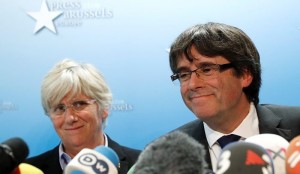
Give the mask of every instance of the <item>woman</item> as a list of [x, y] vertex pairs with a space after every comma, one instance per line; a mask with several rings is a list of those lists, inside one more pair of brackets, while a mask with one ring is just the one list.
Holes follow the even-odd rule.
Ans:
[[105, 123], [109, 113], [109, 110], [112, 99], [112, 95], [103, 77], [94, 66], [87, 64], [79, 64], [69, 59], [65, 59], [60, 62], [50, 70], [43, 80], [41, 89], [42, 103], [45, 112], [50, 118], [57, 133], [61, 140], [61, 143], [53, 149], [35, 157], [27, 159], [26, 162], [35, 166], [42, 170], [46, 174], [53, 174], [62, 173], [69, 161], [84, 148], [94, 149], [96, 147], [101, 145], [110, 147], [116, 152], [120, 160], [118, 171], [119, 174], [126, 174], [136, 161], [140, 152], [139, 150], [133, 149], [120, 145], [111, 139], [104, 133]]

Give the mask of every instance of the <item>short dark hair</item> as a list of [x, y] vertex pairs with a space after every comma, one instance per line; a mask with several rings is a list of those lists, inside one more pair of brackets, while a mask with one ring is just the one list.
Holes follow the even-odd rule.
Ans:
[[190, 55], [191, 46], [195, 46], [198, 52], [202, 55], [210, 57], [218, 56], [222, 56], [234, 65], [235, 75], [239, 77], [243, 75], [247, 71], [252, 74], [253, 80], [251, 84], [247, 87], [243, 89], [249, 101], [253, 101], [256, 106], [259, 102], [259, 90], [261, 86], [261, 72], [260, 57], [258, 52], [254, 44], [250, 38], [240, 29], [229, 25], [218, 23], [208, 22], [210, 23], [196, 25], [189, 28], [179, 35], [176, 39], [171, 46], [170, 51], [169, 57], [170, 67], [173, 73], [177, 73], [177, 66], [179, 59], [184, 55], [189, 61], [193, 61], [193, 59]]

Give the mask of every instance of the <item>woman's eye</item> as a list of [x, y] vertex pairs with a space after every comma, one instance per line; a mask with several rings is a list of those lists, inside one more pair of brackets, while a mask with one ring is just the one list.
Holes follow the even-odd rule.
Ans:
[[64, 111], [65, 109], [65, 105], [61, 104], [57, 106], [56, 106], [54, 110], [55, 111]]
[[88, 106], [88, 103], [84, 101], [77, 101], [73, 103], [73, 107], [77, 108], [81, 108], [86, 106], [87, 104]]

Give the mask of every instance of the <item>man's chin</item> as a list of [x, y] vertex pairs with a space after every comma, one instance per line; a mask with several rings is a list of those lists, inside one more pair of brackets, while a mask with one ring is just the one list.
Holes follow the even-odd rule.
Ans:
[[204, 107], [203, 109], [199, 108], [196, 108], [198, 109], [193, 111], [193, 112], [196, 116], [198, 118], [201, 120], [205, 121], [206, 120], [212, 119], [213, 118], [215, 114], [214, 115], [214, 110], [208, 109], [212, 107], [207, 106], [209, 107]]

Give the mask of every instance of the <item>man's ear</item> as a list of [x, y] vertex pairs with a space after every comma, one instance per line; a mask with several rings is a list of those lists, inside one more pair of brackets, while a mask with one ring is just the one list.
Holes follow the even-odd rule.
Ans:
[[247, 87], [251, 84], [253, 79], [253, 75], [248, 71], [250, 70], [245, 70], [242, 76], [242, 85], [243, 87]]

